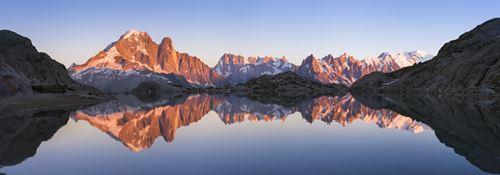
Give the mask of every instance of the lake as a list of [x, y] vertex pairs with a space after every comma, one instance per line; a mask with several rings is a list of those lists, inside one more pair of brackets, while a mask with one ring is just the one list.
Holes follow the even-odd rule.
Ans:
[[461, 100], [442, 98], [420, 100], [416, 99], [354, 98], [350, 95], [339, 97], [324, 96], [282, 103], [229, 95], [194, 95], [189, 96], [152, 100], [120, 95], [117, 100], [74, 110], [64, 110], [37, 112], [21, 112], [15, 115], [0, 117], [0, 156], [1, 172], [8, 174], [230, 174], [477, 174], [500, 173], [500, 117], [497, 106], [469, 104]]

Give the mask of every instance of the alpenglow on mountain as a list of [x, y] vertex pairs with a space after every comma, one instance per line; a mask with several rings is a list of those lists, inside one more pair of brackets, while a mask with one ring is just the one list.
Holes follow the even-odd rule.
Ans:
[[377, 57], [363, 60], [357, 60], [352, 56], [345, 54], [335, 57], [331, 55], [318, 59], [312, 55], [308, 57], [298, 66], [291, 63], [284, 57], [279, 58], [267, 56], [263, 57], [246, 57], [228, 53], [224, 54], [212, 69], [199, 58], [176, 50], [171, 39], [165, 36], [159, 44], [155, 43], [147, 33], [134, 30], [129, 30], [116, 41], [110, 44], [103, 50], [99, 52], [82, 65], [73, 64], [68, 70], [72, 78], [83, 84], [93, 86], [103, 91], [119, 93], [128, 92], [143, 81], [152, 80], [160, 83], [183, 87], [217, 87], [244, 83], [250, 79], [264, 75], [273, 75], [289, 71], [295, 72], [302, 76], [318, 82], [327, 84], [334, 83], [339, 83], [350, 85], [355, 81], [363, 76], [375, 71], [389, 72], [430, 59], [432, 56], [420, 51], [407, 52], [394, 54], [384, 53]]

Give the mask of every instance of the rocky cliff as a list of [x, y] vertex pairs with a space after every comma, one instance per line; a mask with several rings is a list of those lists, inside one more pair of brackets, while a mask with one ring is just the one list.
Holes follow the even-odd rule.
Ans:
[[87, 94], [92, 93], [94, 94], [99, 92], [93, 88], [84, 86], [76, 82], [68, 76], [67, 72], [64, 66], [51, 58], [50, 56], [44, 53], [40, 52], [32, 45], [31, 40], [14, 32], [6, 30], [0, 30], [0, 97], [23, 96], [28, 96], [37, 93], [61, 93], [73, 91]]

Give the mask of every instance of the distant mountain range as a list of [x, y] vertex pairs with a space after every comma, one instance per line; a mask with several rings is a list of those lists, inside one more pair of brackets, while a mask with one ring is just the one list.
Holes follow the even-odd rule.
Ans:
[[323, 83], [337, 83], [350, 85], [363, 76], [376, 71], [387, 72], [391, 72], [407, 66], [426, 61], [432, 58], [432, 56], [422, 51], [418, 50], [411, 52], [406, 52], [393, 54], [388, 52], [384, 52], [375, 58], [369, 58], [362, 60], [358, 60], [351, 56], [345, 53], [337, 57], [329, 55], [319, 59], [312, 55], [308, 56], [297, 69], [298, 74]]
[[[346, 54], [336, 57], [329, 55], [318, 60], [312, 55], [306, 58], [299, 67], [291, 63], [285, 58], [267, 57], [246, 57], [228, 53], [224, 54], [213, 68], [210, 67], [197, 57], [184, 53], [175, 50], [171, 39], [167, 37], [162, 40], [160, 44], [155, 43], [147, 33], [131, 29], [121, 36], [118, 41], [112, 43], [83, 64], [79, 65], [73, 64], [68, 70], [71, 77], [81, 83], [93, 86], [107, 92], [128, 92], [142, 81], [147, 80], [158, 80], [179, 86], [191, 86], [200, 87], [232, 85], [244, 83], [250, 79], [264, 75], [273, 75], [284, 72], [291, 71], [309, 79], [326, 84], [339, 83], [350, 85], [361, 77], [375, 71], [389, 72], [430, 59], [432, 56], [421, 51], [408, 52], [392, 54], [386, 52], [375, 58], [360, 60]], [[183, 82], [187, 81], [188, 85]], [[136, 81], [128, 81], [132, 79]]]

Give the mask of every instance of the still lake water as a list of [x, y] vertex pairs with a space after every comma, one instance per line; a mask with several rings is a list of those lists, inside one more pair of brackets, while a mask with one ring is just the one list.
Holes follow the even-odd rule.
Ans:
[[[422, 116], [411, 118], [387, 109], [372, 109], [362, 104], [349, 95], [341, 97], [319, 97], [291, 105], [283, 105], [254, 101], [243, 97], [227, 96], [196, 95], [182, 98], [147, 102], [143, 102], [132, 96], [122, 96], [117, 100], [73, 111], [61, 111], [23, 114], [19, 116], [2, 117], [0, 157], [2, 167], [0, 172], [8, 174], [197, 174], [472, 174], [498, 173], [500, 159], [498, 155], [498, 123], [491, 123], [500, 119], [487, 121], [488, 126], [480, 125], [486, 121], [471, 123], [460, 119], [458, 123], [449, 123], [450, 119], [445, 118], [468, 114], [452, 108], [453, 114], [446, 111], [447, 107], [437, 107], [445, 114], [434, 115], [429, 119]], [[493, 114], [480, 114], [492, 116], [499, 113], [493, 110]], [[469, 109], [461, 105], [458, 109]], [[14, 117], [19, 119], [5, 119]]]

